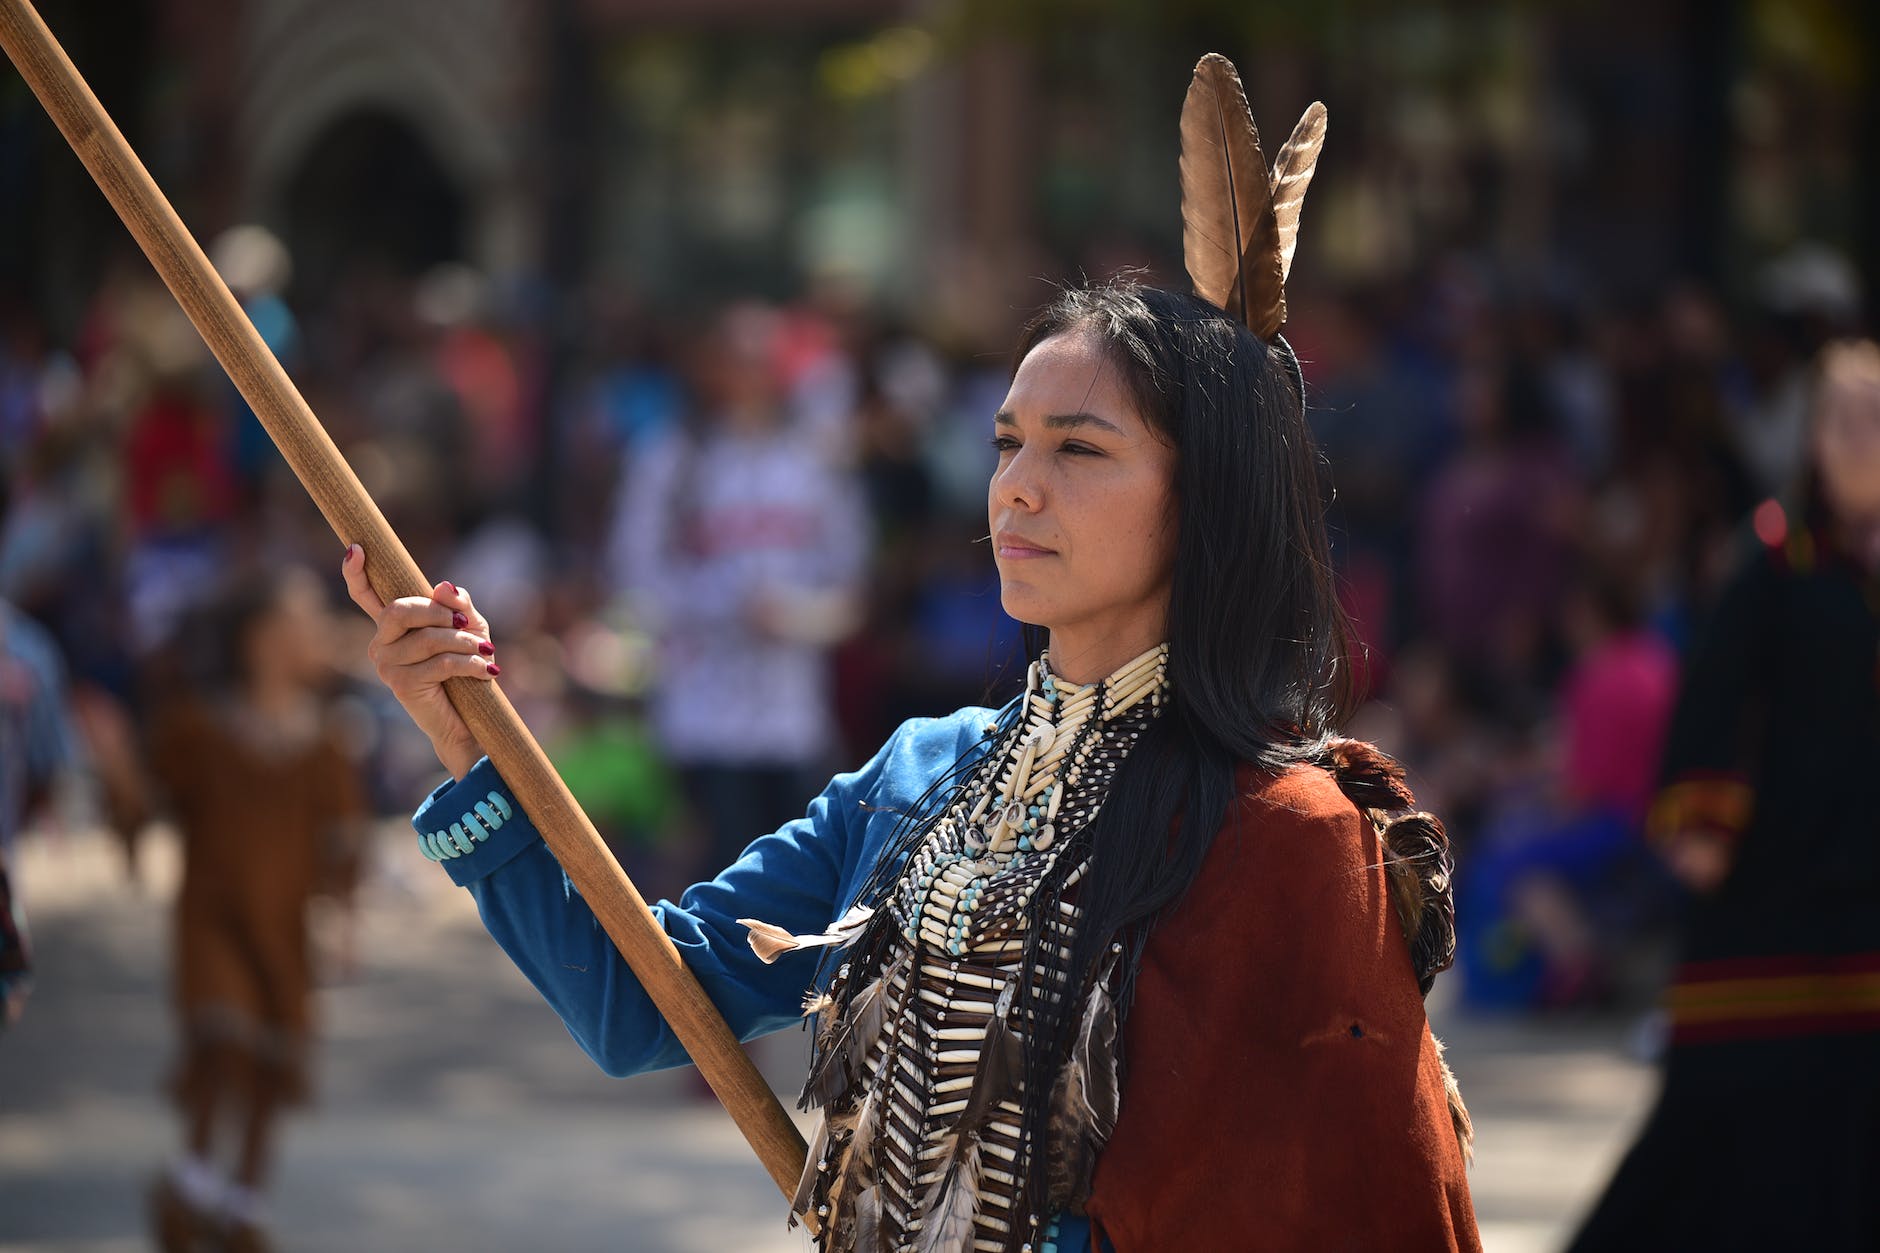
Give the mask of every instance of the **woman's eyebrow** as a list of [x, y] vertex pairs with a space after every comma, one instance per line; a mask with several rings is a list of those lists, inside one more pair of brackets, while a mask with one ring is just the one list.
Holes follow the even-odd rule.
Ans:
[[[1087, 411], [1067, 414], [1049, 415], [1043, 419], [1043, 425], [1048, 429], [1066, 429], [1089, 426], [1103, 429], [1120, 436], [1126, 435], [1122, 428], [1108, 420]], [[1002, 410], [995, 414], [995, 423], [999, 425], [1017, 425], [1016, 417], [1009, 411]]]

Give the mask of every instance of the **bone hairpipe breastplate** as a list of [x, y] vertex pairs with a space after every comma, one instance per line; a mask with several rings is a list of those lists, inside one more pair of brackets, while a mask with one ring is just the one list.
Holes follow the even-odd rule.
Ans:
[[[1070, 685], [1050, 674], [1047, 661], [1033, 665], [1019, 715], [922, 836], [886, 903], [897, 937], [871, 970], [843, 966], [822, 1011], [818, 1069], [853, 1059], [853, 1075], [830, 1092], [798, 1196], [799, 1207], [820, 1213], [824, 1249], [1003, 1249], [1012, 1226], [1034, 1243], [1041, 1234], [1041, 1203], [1015, 1214], [1021, 1189], [1024, 1015], [1016, 981], [1027, 976], [1044, 995], [1063, 996], [1080, 911], [1069, 898], [1088, 865], [1087, 833], [1118, 767], [1160, 708], [1166, 688], [1166, 647], [1158, 645], [1096, 685]], [[867, 979], [837, 1018], [851, 979]]]

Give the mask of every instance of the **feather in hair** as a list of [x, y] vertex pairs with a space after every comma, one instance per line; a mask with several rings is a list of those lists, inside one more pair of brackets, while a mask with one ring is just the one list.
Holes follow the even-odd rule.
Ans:
[[1197, 63], [1182, 110], [1180, 165], [1185, 264], [1198, 295], [1246, 324], [1257, 335], [1266, 339], [1286, 321], [1279, 235], [1267, 165], [1239, 75], [1227, 58], [1210, 52]]
[[1303, 203], [1325, 138], [1327, 115], [1323, 103], [1315, 102], [1307, 108], [1287, 142], [1275, 158], [1271, 185], [1273, 207], [1276, 220], [1281, 283], [1288, 279], [1296, 245]]
[[951, 1167], [931, 1189], [922, 1207], [924, 1214], [917, 1253], [954, 1253], [971, 1247], [980, 1197], [981, 1148], [977, 1136], [967, 1135]]

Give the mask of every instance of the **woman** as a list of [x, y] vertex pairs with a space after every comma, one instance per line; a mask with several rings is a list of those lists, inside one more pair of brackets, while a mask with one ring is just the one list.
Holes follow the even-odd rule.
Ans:
[[[905, 723], [865, 767], [834, 779], [804, 817], [753, 843], [729, 869], [655, 912], [735, 1031], [747, 1039], [814, 1014], [819, 1032], [805, 1102], [824, 1111], [793, 1211], [818, 1214], [824, 1249], [997, 1250], [1479, 1247], [1464, 1173], [1467, 1127], [1418, 996], [1453, 952], [1445, 839], [1379, 752], [1333, 735], [1347, 709], [1344, 626], [1333, 590], [1297, 367], [1271, 319], [1227, 315], [1215, 301], [1125, 284], [1067, 293], [1029, 326], [991, 436], [999, 454], [987, 501], [1005, 610], [1043, 635], [1024, 695], [1003, 707]], [[423, 843], [476, 898], [488, 926], [605, 1070], [623, 1074], [684, 1062], [682, 1051], [440, 691], [447, 676], [487, 676], [487, 624], [459, 588], [382, 605], [352, 547], [344, 567], [353, 598], [376, 619], [375, 663], [455, 775], [416, 815]]]
[[1686, 665], [1649, 833], [1693, 893], [1678, 967], [1667, 994], [1670, 1036], [1659, 1103], [1578, 1238], [1574, 1249], [1873, 1249], [1880, 1240], [1880, 910], [1880, 855], [1867, 765], [1880, 751], [1880, 367], [1880, 345], [1854, 340], [1829, 345], [1818, 364], [1805, 483], [1791, 509], [1771, 500], [1758, 509], [1740, 561]]

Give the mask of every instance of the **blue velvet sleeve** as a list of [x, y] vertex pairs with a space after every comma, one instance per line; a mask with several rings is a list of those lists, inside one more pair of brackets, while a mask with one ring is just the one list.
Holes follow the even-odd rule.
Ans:
[[[740, 917], [758, 918], [797, 933], [819, 932], [835, 920], [880, 852], [893, 819], [864, 801], [909, 799], [950, 763], [962, 745], [955, 719], [906, 723], [860, 770], [836, 776], [802, 817], [752, 843], [736, 862], [713, 880], [695, 885], [676, 903], [662, 900], [651, 908], [736, 1035], [745, 1040], [795, 1024], [817, 968], [818, 949], [789, 955], [767, 966], [750, 950]], [[464, 779], [436, 790], [413, 817], [423, 847], [472, 893], [488, 931], [561, 1017], [578, 1043], [609, 1075], [626, 1075], [683, 1064], [688, 1056], [493, 767], [485, 758]]]

